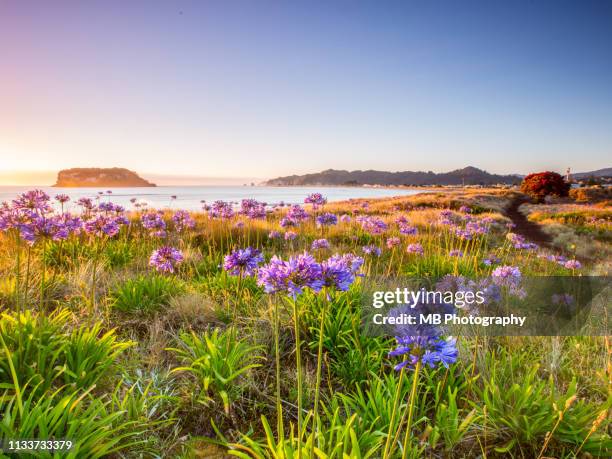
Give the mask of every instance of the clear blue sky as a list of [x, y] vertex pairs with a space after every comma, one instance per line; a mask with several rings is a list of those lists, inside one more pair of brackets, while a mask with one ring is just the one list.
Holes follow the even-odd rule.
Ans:
[[612, 1], [508, 1], [298, 2], [254, 1], [30, 2], [21, 0], [0, 2], [0, 170], [53, 170], [75, 166], [123, 166], [147, 173], [225, 177], [263, 177], [319, 171], [326, 168], [443, 171], [470, 165], [501, 173], [546, 169], [583, 171], [612, 166]]

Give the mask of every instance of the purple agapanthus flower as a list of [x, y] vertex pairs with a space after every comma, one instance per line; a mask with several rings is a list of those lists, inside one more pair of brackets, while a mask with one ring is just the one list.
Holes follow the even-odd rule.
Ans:
[[387, 225], [382, 219], [370, 216], [361, 216], [356, 219], [361, 225], [363, 230], [371, 234], [380, 234], [384, 232], [388, 229]]
[[312, 193], [304, 199], [304, 203], [309, 204], [310, 204], [316, 209], [317, 207], [325, 205], [327, 202], [327, 198], [323, 197], [321, 193]]
[[465, 213], [467, 214], [472, 213], [472, 209], [468, 206], [466, 205], [462, 205], [459, 209], [460, 212]]
[[169, 273], [174, 273], [176, 268], [184, 259], [182, 252], [174, 247], [164, 246], [154, 251], [150, 257], [149, 261], [149, 265], [155, 268], [158, 272]]
[[372, 255], [378, 257], [380, 256], [382, 252], [380, 248], [375, 245], [367, 245], [362, 247], [362, 249], [365, 254]]
[[579, 269], [582, 267], [581, 263], [577, 260], [576, 259], [572, 259], [565, 262], [563, 266], [568, 269], [574, 270]]
[[163, 218], [163, 214], [160, 212], [147, 212], [142, 214], [141, 219], [141, 223], [144, 228], [148, 230], [151, 235], [157, 237], [165, 237], [166, 233], [166, 224]]
[[297, 238], [297, 233], [293, 231], [286, 231], [284, 234], [284, 239], [288, 241], [291, 241]]
[[519, 267], [510, 266], [504, 265], [506, 266], [500, 266], [495, 269], [491, 274], [493, 277], [497, 277], [505, 279], [508, 278], [521, 278], [521, 273]]
[[399, 228], [399, 232], [404, 235], [416, 235], [418, 232], [417, 228], [413, 226], [411, 226], [407, 224], [401, 224]]
[[347, 214], [342, 214], [340, 218], [340, 221], [344, 223], [350, 223], [351, 221], [351, 216]]
[[182, 210], [178, 210], [173, 214], [171, 218], [174, 224], [174, 226], [177, 232], [181, 232], [186, 229], [191, 229], [195, 227], [195, 222], [188, 211]]
[[287, 262], [276, 256], [270, 260], [270, 263], [258, 269], [258, 284], [264, 287], [266, 293], [286, 292], [295, 299], [305, 288], [309, 288], [316, 292], [320, 291], [324, 283], [321, 276], [322, 272], [321, 266], [309, 253], [305, 252], [304, 253], [290, 258]]
[[422, 245], [419, 243], [412, 243], [407, 246], [406, 251], [408, 253], [422, 255], [424, 254], [424, 250]]
[[251, 219], [264, 219], [267, 213], [266, 210], [266, 204], [258, 201], [254, 199], [243, 199], [241, 202], [241, 206], [240, 213], [246, 216]]
[[454, 249], [449, 252], [449, 256], [453, 257], [462, 258], [464, 255], [463, 251], [462, 251], [458, 249]]
[[342, 257], [334, 256], [321, 263], [321, 276], [323, 281], [324, 287], [331, 288], [341, 291], [347, 291], [355, 279], [355, 274]]
[[287, 218], [292, 221], [293, 221], [295, 225], [299, 224], [300, 222], [309, 218], [309, 215], [307, 211], [299, 205], [292, 205], [289, 209], [287, 213]]
[[98, 237], [106, 236], [113, 237], [119, 233], [119, 226], [114, 218], [107, 216], [103, 215], [99, 215], [86, 221], [84, 225], [85, 232], [91, 235]]
[[247, 248], [234, 250], [233, 252], [225, 256], [223, 268], [231, 275], [238, 276], [251, 276], [255, 271], [260, 263], [264, 260], [263, 256], [259, 250], [248, 246]]
[[327, 239], [316, 239], [318, 240], [314, 240], [311, 246], [311, 250], [327, 249], [331, 246], [330, 245]]
[[213, 202], [209, 209], [209, 216], [212, 218], [229, 219], [233, 217], [235, 213], [232, 205], [230, 202], [226, 202], [221, 200], [216, 200], [218, 201]]
[[363, 276], [358, 273], [364, 263], [364, 259], [351, 253], [346, 253], [342, 255], [336, 254], [329, 258], [331, 259], [336, 259], [343, 263], [354, 275], [359, 276]]
[[336, 225], [338, 221], [338, 217], [335, 214], [331, 213], [324, 213], [322, 214], [317, 216], [316, 219], [316, 224], [318, 227]]
[[400, 336], [396, 337], [397, 346], [393, 351], [389, 352], [389, 357], [402, 357], [405, 359], [394, 367], [398, 371], [407, 366], [412, 368], [419, 362], [432, 368], [439, 364], [447, 368], [453, 363], [455, 363], [458, 357], [458, 353], [455, 339], [447, 339], [437, 336]]
[[501, 261], [501, 259], [495, 255], [493, 253], [483, 260], [484, 265], [491, 266], [495, 264], [499, 264]]
[[70, 201], [70, 197], [68, 195], [64, 194], [58, 194], [55, 196], [55, 200], [60, 203], [63, 204], [69, 201]]
[[78, 205], [84, 209], [85, 211], [89, 211], [93, 209], [94, 205], [91, 199], [86, 197], [82, 197], [77, 200], [77, 205]]
[[281, 235], [281, 233], [279, 231], [273, 230], [268, 233], [268, 238], [271, 239], [276, 239], [280, 237]]
[[36, 189], [37, 190], [31, 190], [21, 194], [13, 202], [13, 207], [18, 210], [25, 210], [34, 212], [40, 215], [50, 212], [53, 210], [50, 204], [49, 205], [50, 197], [44, 191]]
[[400, 238], [396, 237], [391, 237], [386, 240], [386, 244], [389, 249], [392, 249], [400, 245], [402, 243], [401, 242]]

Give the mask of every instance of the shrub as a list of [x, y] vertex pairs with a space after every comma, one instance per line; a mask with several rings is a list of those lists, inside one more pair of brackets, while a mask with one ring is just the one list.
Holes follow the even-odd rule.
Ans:
[[48, 316], [35, 314], [30, 311], [17, 315], [3, 314], [0, 321], [0, 384], [7, 384], [14, 388], [27, 386], [27, 390], [41, 393], [59, 385], [58, 381], [76, 388], [85, 389], [97, 383], [115, 363], [120, 354], [134, 343], [117, 341], [113, 329], [100, 337], [101, 323], [95, 324], [91, 327], [83, 326], [69, 333], [65, 330], [70, 318], [70, 313], [64, 309], [53, 312]]
[[230, 404], [240, 396], [243, 387], [236, 380], [250, 369], [261, 366], [255, 362], [263, 357], [258, 354], [262, 346], [251, 345], [246, 341], [237, 337], [234, 329], [230, 328], [221, 333], [216, 329], [211, 333], [205, 332], [203, 336], [199, 336], [194, 333], [182, 333], [179, 340], [180, 348], [170, 348], [186, 365], [182, 367], [174, 368], [172, 372], [186, 371], [192, 373], [196, 378], [200, 387], [200, 393], [196, 396], [200, 402], [206, 403], [214, 401], [214, 396], [218, 395], [222, 400], [225, 411], [229, 412]]
[[[141, 433], [133, 428], [133, 422], [123, 420], [125, 411], [112, 411], [108, 401], [103, 401], [97, 398], [89, 398], [86, 393], [75, 391], [63, 395], [59, 390], [37, 398], [33, 392], [25, 398], [18, 394], [10, 398], [0, 396], [0, 441], [11, 439], [63, 439], [72, 441], [72, 448], [60, 456], [70, 458], [101, 458], [141, 443], [140, 437]], [[59, 454], [39, 449], [34, 456], [44, 458], [59, 457]]]
[[47, 316], [43, 315], [38, 315], [29, 311], [19, 314], [12, 314], [4, 313], [0, 318], [0, 377], [0, 383], [21, 387], [27, 384], [31, 388], [36, 387], [37, 392], [43, 392], [50, 388], [54, 381], [60, 373], [64, 363], [63, 354], [67, 343], [63, 329], [69, 319], [70, 313], [66, 310], [58, 310]]
[[111, 299], [113, 307], [123, 312], [130, 313], [150, 313], [158, 310], [169, 301], [173, 295], [182, 292], [183, 288], [175, 279], [159, 275], [142, 276], [124, 281], [111, 293]]
[[560, 174], [546, 171], [548, 172], [535, 173], [527, 175], [521, 184], [521, 191], [540, 201], [541, 201], [547, 196], [552, 196], [563, 197], [567, 196], [570, 188], [570, 184], [566, 182]]
[[67, 384], [72, 384], [78, 388], [85, 389], [97, 382], [115, 363], [117, 359], [124, 350], [134, 344], [133, 342], [125, 342], [117, 341], [114, 330], [109, 331], [99, 337], [101, 330], [101, 324], [99, 323], [90, 328], [83, 326], [71, 333], [64, 351], [66, 367], [64, 374], [64, 379]]

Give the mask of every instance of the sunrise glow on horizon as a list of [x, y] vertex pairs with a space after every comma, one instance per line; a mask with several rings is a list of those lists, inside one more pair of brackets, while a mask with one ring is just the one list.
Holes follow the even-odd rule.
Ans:
[[437, 5], [391, 2], [382, 6], [374, 3], [260, 4], [256, 2], [86, 2], [59, 1], [50, 3], [4, 2], [0, 6], [0, 53], [3, 57], [3, 70], [0, 74], [0, 185], [52, 184], [58, 170], [75, 167], [124, 167], [169, 183], [174, 179], [253, 180], [332, 169], [443, 172], [470, 166], [501, 174], [525, 174], [535, 170], [586, 171], [608, 167], [612, 151], [612, 112], [610, 4], [597, 2], [577, 3], [540, 2], [517, 5], [483, 2], [469, 12], [455, 1]]

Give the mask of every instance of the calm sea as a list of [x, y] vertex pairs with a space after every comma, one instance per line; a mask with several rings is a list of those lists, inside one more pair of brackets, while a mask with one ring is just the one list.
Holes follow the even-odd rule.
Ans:
[[[201, 201], [211, 202], [216, 200], [237, 201], [247, 198], [251, 198], [271, 204], [282, 202], [290, 204], [297, 203], [303, 203], [304, 198], [311, 193], [318, 192], [327, 197], [329, 202], [346, 200], [352, 198], [369, 198], [402, 196], [416, 194], [424, 191], [417, 190], [351, 187], [284, 187], [244, 186], [203, 186], [132, 188], [68, 188], [13, 186], [0, 186], [0, 202], [13, 200], [20, 193], [35, 188], [42, 189], [52, 197], [60, 193], [70, 195], [72, 202], [81, 197], [96, 198], [101, 191], [105, 194], [99, 199], [123, 205], [127, 209], [132, 208], [130, 200], [134, 198], [141, 202], [146, 202], [149, 208], [169, 208], [193, 210], [200, 210], [202, 206]], [[73, 205], [68, 205], [67, 210], [71, 209]], [[112, 193], [106, 194], [109, 189]], [[171, 198], [176, 195], [176, 199]]]

